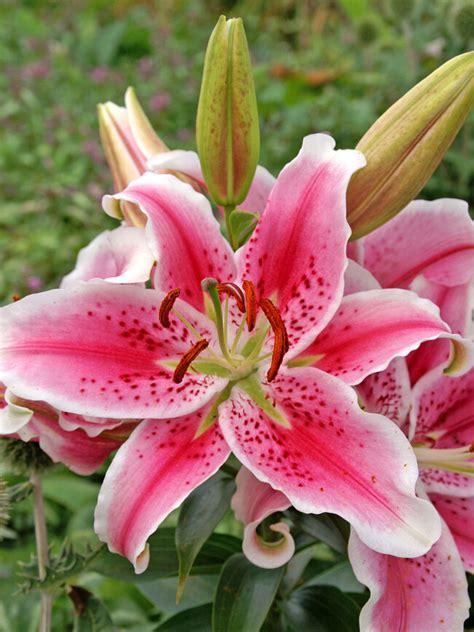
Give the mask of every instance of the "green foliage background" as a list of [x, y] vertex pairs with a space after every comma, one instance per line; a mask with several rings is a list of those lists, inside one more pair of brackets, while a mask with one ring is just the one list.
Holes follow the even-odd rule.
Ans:
[[[353, 147], [379, 114], [420, 79], [449, 58], [470, 48], [474, 40], [471, 1], [452, 0], [243, 0], [239, 2], [165, 0], [145, 1], [71, 0], [67, 2], [36, 0], [4, 0], [0, 7], [0, 302], [9, 302], [12, 296], [55, 286], [73, 266], [77, 252], [99, 232], [116, 224], [101, 211], [100, 197], [111, 190], [111, 181], [98, 140], [96, 103], [110, 100], [121, 104], [126, 86], [133, 85], [159, 134], [171, 148], [194, 148], [194, 120], [206, 42], [219, 14], [243, 16], [254, 62], [262, 135], [261, 162], [275, 174], [298, 151], [303, 135], [317, 131], [329, 131], [341, 147]], [[81, 576], [81, 583], [104, 601], [112, 614], [113, 628], [102, 622], [100, 629], [151, 630], [180, 609], [194, 607], [193, 618], [205, 631], [209, 621], [209, 604], [217, 582], [217, 575], [191, 576], [180, 608], [174, 602], [176, 579], [161, 576], [143, 584], [130, 583], [106, 577], [91, 569]], [[0, 632], [24, 632], [37, 629], [38, 601], [37, 594], [15, 595], [16, 562], [27, 561], [34, 548], [31, 498], [14, 505], [11, 522], [0, 552]], [[98, 544], [92, 530], [92, 512], [103, 472], [83, 480], [57, 467], [45, 480], [46, 508], [52, 546], [56, 553], [65, 536], [84, 552], [88, 543]], [[265, 629], [278, 630], [282, 620], [301, 627], [304, 599], [322, 599], [322, 604], [340, 604], [333, 592], [325, 593], [315, 579], [326, 572], [323, 582], [335, 584], [353, 595], [345, 606], [351, 611], [366, 598], [346, 565], [339, 565], [339, 575], [327, 577], [327, 571], [340, 557], [322, 543], [310, 555], [313, 572], [305, 594], [292, 593], [283, 613], [271, 611]], [[471, 117], [424, 192], [425, 197], [469, 197], [473, 190], [474, 166]], [[72, 630], [72, 606], [64, 595], [55, 601], [54, 630]], [[242, 535], [239, 527], [228, 513], [216, 529], [229, 537]], [[185, 618], [182, 625], [163, 629], [193, 629]], [[171, 529], [176, 523], [176, 514], [165, 523]], [[10, 484], [23, 480], [9, 475]]]

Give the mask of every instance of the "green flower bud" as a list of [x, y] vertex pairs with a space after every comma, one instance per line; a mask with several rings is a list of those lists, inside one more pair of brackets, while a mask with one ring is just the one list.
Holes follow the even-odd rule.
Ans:
[[352, 238], [356, 239], [370, 232], [387, 221], [405, 207], [421, 190], [439, 164], [473, 106], [474, 100], [474, 52], [469, 52], [451, 59], [419, 83], [387, 110], [372, 126], [356, 146], [367, 158], [367, 166], [352, 177], [347, 196], [348, 219], [353, 232]]
[[241, 18], [227, 20], [222, 15], [212, 33], [207, 49], [197, 115], [196, 130], [197, 146], [203, 173], [208, 189], [214, 201], [226, 207], [234, 207], [245, 199], [254, 176], [259, 156], [259, 129], [257, 105], [250, 60], [244, 28]]

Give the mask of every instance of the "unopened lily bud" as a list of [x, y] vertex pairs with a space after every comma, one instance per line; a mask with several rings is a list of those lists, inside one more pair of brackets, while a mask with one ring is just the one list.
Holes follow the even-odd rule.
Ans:
[[379, 118], [358, 143], [357, 147], [367, 158], [367, 166], [352, 177], [347, 196], [348, 220], [353, 231], [352, 238], [356, 239], [370, 232], [390, 219], [406, 206], [421, 190], [439, 164], [473, 106], [474, 98], [474, 51], [453, 58], [424, 79], [402, 97]]
[[211, 196], [216, 203], [228, 207], [236, 206], [246, 198], [256, 170], [259, 153], [259, 128], [257, 106], [250, 59], [243, 23], [240, 18], [227, 20], [222, 15], [211, 36], [207, 49], [197, 115], [197, 147], [204, 177]]
[[[147, 160], [158, 153], [168, 151], [167, 147], [154, 131], [137, 98], [133, 88], [128, 88], [125, 97], [125, 107], [118, 106], [111, 102], [98, 105], [98, 112], [100, 135], [107, 161], [112, 174], [115, 192], [120, 192], [133, 180], [137, 178], [146, 171]], [[124, 218], [129, 224], [143, 226], [146, 219], [137, 206], [128, 202], [120, 204], [117, 200], [112, 210], [114, 216], [120, 219]]]

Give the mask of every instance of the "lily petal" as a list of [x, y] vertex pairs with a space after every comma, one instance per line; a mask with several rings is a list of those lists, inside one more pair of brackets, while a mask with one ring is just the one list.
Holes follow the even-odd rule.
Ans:
[[28, 423], [33, 415], [33, 411], [27, 407], [23, 403], [18, 402], [14, 394], [8, 389], [4, 390], [3, 386], [0, 385], [3, 397], [0, 397], [0, 435], [7, 435], [14, 434]]
[[380, 289], [380, 285], [373, 275], [361, 265], [349, 258], [347, 267], [344, 276], [344, 294], [345, 296], [359, 292], [376, 289]]
[[364, 238], [365, 259], [364, 264], [374, 275], [384, 287], [407, 287], [412, 280], [422, 272], [428, 280], [444, 285], [455, 286], [468, 282], [472, 277], [474, 266], [474, 225], [469, 216], [467, 202], [455, 199], [441, 199], [429, 202], [420, 199], [413, 202], [394, 218]]
[[411, 389], [409, 372], [404, 358], [395, 358], [384, 371], [369, 376], [356, 388], [363, 402], [365, 410], [382, 414], [396, 423], [398, 427], [402, 428], [407, 420], [411, 404]]
[[110, 430], [122, 425], [125, 420], [117, 419], [95, 418], [83, 416], [71, 413], [59, 412], [58, 415], [58, 425], [64, 430], [70, 432], [81, 428], [88, 436], [93, 438], [98, 436], [106, 430]]
[[200, 281], [208, 277], [213, 277], [222, 283], [234, 280], [236, 271], [232, 249], [221, 234], [218, 222], [213, 216], [211, 206], [205, 197], [197, 192], [190, 186], [171, 175], [147, 173], [131, 183], [123, 192], [112, 196], [105, 196], [103, 202], [105, 210], [113, 199], [124, 200], [138, 204], [141, 210], [148, 218], [146, 232], [150, 247], [159, 264], [155, 278], [155, 287], [166, 292], [179, 287], [182, 291], [181, 297], [202, 312], [205, 304]]
[[140, 424], [118, 452], [107, 472], [99, 496], [95, 516], [95, 530], [100, 539], [108, 544], [110, 550], [125, 556], [133, 563], [137, 574], [146, 570], [149, 561], [148, 538], [169, 513], [179, 506], [190, 493], [219, 469], [229, 455], [229, 450], [216, 423], [195, 439], [198, 427], [209, 410], [209, 405], [189, 416], [163, 420], [147, 419]]
[[42, 411], [36, 409], [34, 415], [29, 424], [18, 431], [19, 438], [25, 441], [37, 440], [41, 448], [55, 463], [62, 463], [75, 473], [82, 475], [90, 475], [100, 467], [108, 456], [120, 446], [122, 442], [121, 436], [98, 436], [92, 439], [81, 429], [69, 432], [65, 430], [58, 424], [56, 411], [44, 405]]
[[79, 281], [85, 281], [101, 279], [113, 283], [144, 283], [150, 278], [150, 274], [154, 261], [154, 257], [148, 247], [144, 229], [126, 226], [122, 226], [110, 231], [106, 231], [97, 236], [91, 243], [79, 252], [75, 269], [63, 278], [60, 288], [66, 288], [71, 287]]
[[[174, 150], [168, 152], [162, 153], [155, 156], [149, 161], [148, 165], [151, 170], [159, 173], [165, 170], [171, 170], [180, 172], [196, 180], [204, 190], [206, 187], [198, 155], [195, 151]], [[262, 213], [265, 207], [272, 188], [277, 180], [270, 174], [268, 170], [261, 166], [257, 166], [256, 172], [248, 194], [246, 198], [239, 207], [246, 211], [258, 214]]]
[[[157, 291], [130, 286], [87, 282], [66, 290], [54, 290], [27, 297], [2, 309], [0, 313], [0, 379], [19, 396], [31, 400], [45, 400], [59, 410], [97, 417], [125, 419], [142, 418], [150, 414], [157, 418], [186, 414], [202, 406], [226, 385], [226, 379], [187, 373], [180, 385], [172, 381], [173, 369], [159, 364], [170, 358], [176, 361], [192, 346], [192, 333], [171, 314], [171, 327], [165, 330], [158, 321], [158, 309], [164, 295]], [[212, 325], [206, 317], [178, 299], [175, 306], [207, 340], [213, 341]]]
[[232, 391], [230, 399], [219, 407], [219, 419], [225, 438], [237, 457], [258, 479], [285, 494], [295, 508], [305, 513], [331, 512], [341, 516], [352, 524], [365, 543], [379, 552], [411, 557], [425, 553], [440, 535], [440, 525], [437, 513], [429, 502], [415, 497], [415, 486], [418, 475], [416, 460], [408, 441], [394, 423], [380, 415], [364, 412], [359, 408], [355, 392], [340, 380], [313, 368], [283, 369], [272, 383], [263, 387], [267, 397], [288, 421], [290, 428], [274, 421], [254, 403], [237, 384]]
[[374, 290], [352, 294], [344, 297], [337, 312], [325, 329], [303, 355], [322, 356], [317, 362], [317, 368], [337, 376], [348, 384], [358, 384], [368, 375], [385, 369], [394, 357], [406, 355], [426, 340], [431, 340], [444, 336], [450, 336], [448, 326], [439, 318], [439, 310], [431, 303], [406, 290], [393, 289], [389, 290]]
[[412, 435], [425, 436], [433, 432], [440, 432], [441, 436], [436, 440], [436, 447], [443, 448], [452, 448], [461, 447], [474, 442], [474, 409], [472, 405], [474, 398], [474, 368], [462, 376], [454, 378], [443, 373], [442, 367], [436, 367], [419, 380], [413, 390], [413, 407], [411, 415], [412, 427]]
[[447, 524], [459, 550], [464, 567], [467, 572], [474, 573], [474, 533], [472, 527], [474, 523], [474, 496], [467, 498], [450, 497], [438, 494], [430, 494], [430, 499]]
[[422, 274], [411, 283], [410, 289], [423, 298], [430, 300], [440, 308], [440, 313], [442, 318], [450, 327], [453, 332], [464, 336], [468, 336], [470, 332], [472, 324], [472, 318], [471, 316], [474, 305], [474, 286], [472, 282], [468, 282], [461, 285], [450, 287], [428, 281]]
[[455, 631], [463, 629], [463, 622], [469, 615], [469, 603], [467, 582], [458, 550], [447, 526], [443, 524], [442, 535], [429, 552], [418, 558], [406, 559], [377, 553], [366, 546], [352, 530], [349, 542], [349, 557], [355, 574], [358, 580], [369, 588], [371, 595], [361, 612], [360, 619], [360, 629], [366, 632], [393, 631], [400, 630], [423, 632], [444, 630]]
[[295, 550], [295, 544], [287, 524], [282, 522], [276, 522], [270, 525], [270, 529], [281, 534], [282, 538], [275, 542], [266, 543], [257, 533], [257, 527], [263, 520], [272, 514], [290, 508], [291, 504], [284, 494], [275, 490], [269, 485], [260, 481], [246, 468], [242, 467], [235, 478], [237, 489], [231, 501], [231, 506], [237, 519], [245, 525], [242, 549], [247, 558], [254, 564], [263, 568], [276, 568], [285, 564], [291, 559]]
[[365, 159], [359, 152], [350, 150], [334, 150], [335, 141], [325, 134], [315, 134], [304, 139], [302, 148], [297, 157], [282, 170], [271, 192], [267, 206], [251, 238], [238, 252], [239, 274], [241, 279], [249, 279], [254, 283], [260, 298], [273, 298], [281, 313], [289, 335], [290, 349], [286, 357], [292, 357], [311, 343], [335, 312], [343, 294], [343, 275], [347, 263], [346, 246], [350, 231], [346, 219], [346, 190], [351, 174], [365, 165]]

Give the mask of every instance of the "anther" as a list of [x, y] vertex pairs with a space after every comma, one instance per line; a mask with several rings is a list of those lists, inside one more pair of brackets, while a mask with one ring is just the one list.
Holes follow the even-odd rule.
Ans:
[[285, 325], [279, 311], [269, 298], [261, 299], [259, 303], [272, 328], [274, 335], [274, 345], [272, 353], [272, 358], [270, 367], [267, 373], [267, 380], [270, 382], [276, 377], [284, 357], [289, 348], [289, 341]]
[[178, 384], [182, 381], [187, 370], [191, 364], [199, 355], [203, 351], [208, 347], [209, 343], [207, 340], [202, 339], [195, 343], [182, 357], [175, 369], [173, 376], [173, 381]]
[[249, 332], [253, 330], [255, 326], [256, 322], [257, 312], [257, 300], [255, 287], [252, 281], [244, 280], [242, 284], [242, 287], [244, 291], [246, 302], [246, 318], [248, 330]]
[[159, 320], [162, 326], [169, 329], [170, 325], [169, 315], [173, 307], [175, 302], [179, 296], [181, 291], [179, 288], [175, 288], [166, 294], [160, 306], [159, 313]]
[[245, 299], [244, 295], [242, 291], [236, 284], [232, 283], [226, 283], [217, 285], [217, 290], [219, 294], [225, 294], [233, 298], [236, 302], [238, 308], [241, 313], [245, 313]]

